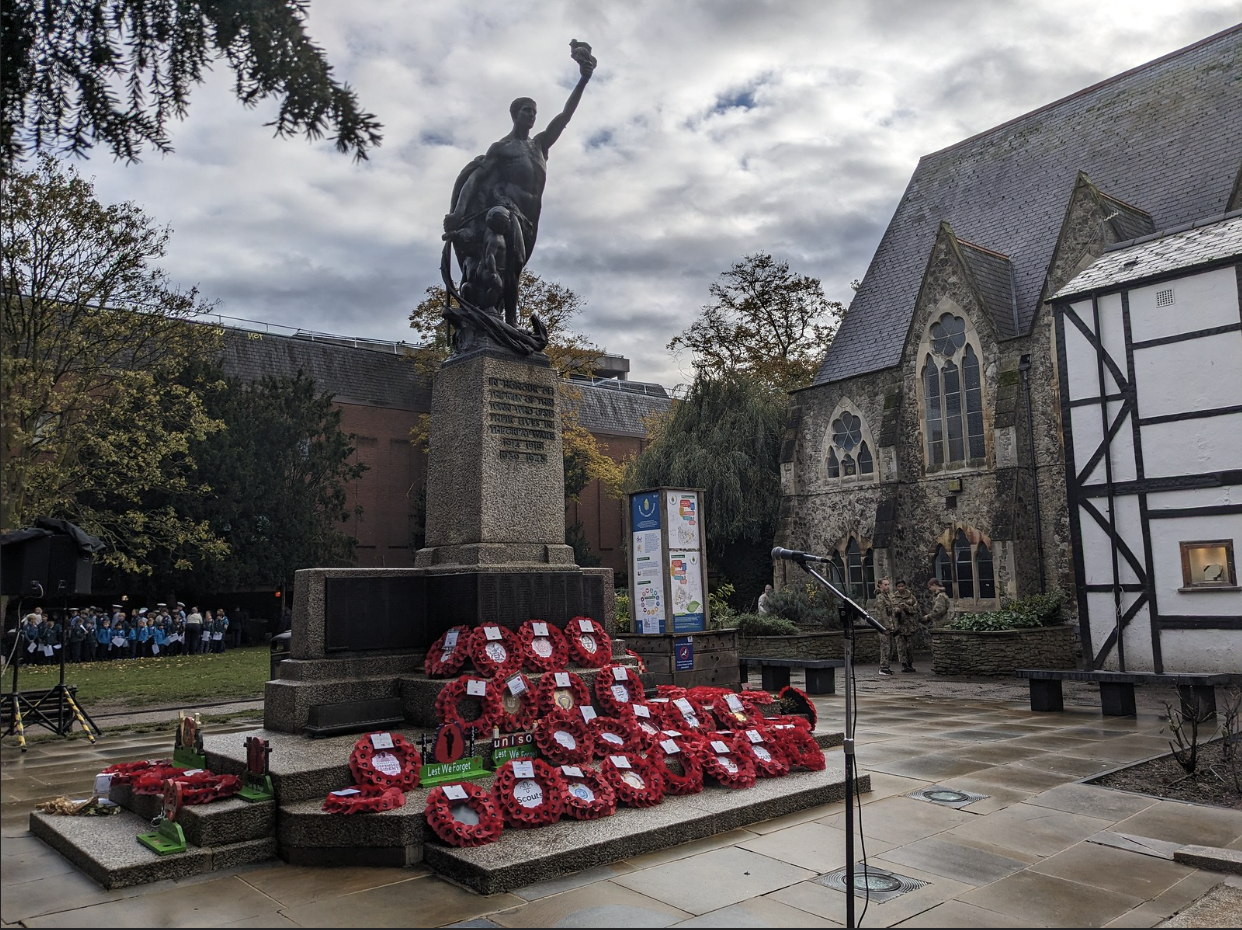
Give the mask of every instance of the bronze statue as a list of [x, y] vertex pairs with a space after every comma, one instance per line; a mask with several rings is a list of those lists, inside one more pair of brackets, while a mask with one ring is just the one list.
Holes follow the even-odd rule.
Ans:
[[[535, 101], [521, 96], [509, 106], [514, 129], [462, 169], [454, 186], [449, 213], [443, 218], [445, 247], [440, 268], [448, 297], [443, 315], [454, 328], [454, 350], [460, 352], [495, 343], [521, 354], [541, 351], [547, 344], [546, 329], [536, 315], [530, 316], [533, 332], [518, 328], [517, 297], [521, 275], [536, 242], [549, 153], [575, 111], [596, 64], [588, 44], [572, 40], [571, 57], [579, 64], [580, 78], [562, 110], [543, 131], [531, 136], [537, 114]], [[449, 251], [456, 255], [461, 277], [460, 287], [453, 284]]]

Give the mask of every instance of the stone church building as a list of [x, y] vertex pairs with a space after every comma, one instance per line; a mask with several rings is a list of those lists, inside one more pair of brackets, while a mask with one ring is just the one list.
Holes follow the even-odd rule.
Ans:
[[[1049, 298], [1114, 244], [1220, 216], [1242, 204], [1242, 25], [1100, 83], [921, 159], [811, 386], [791, 394], [792, 415], [782, 452], [783, 503], [775, 545], [832, 556], [852, 597], [869, 598], [879, 577], [903, 578], [922, 596], [929, 577], [940, 577], [959, 611], [995, 610], [1002, 600], [1061, 588], [1072, 608], [1075, 585], [1055, 340]], [[797, 566], [781, 561], [773, 567], [778, 584], [804, 578]]]

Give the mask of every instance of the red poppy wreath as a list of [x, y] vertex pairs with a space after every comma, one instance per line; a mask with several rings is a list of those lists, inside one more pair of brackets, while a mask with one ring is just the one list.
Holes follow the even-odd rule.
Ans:
[[518, 672], [507, 677], [503, 682], [497, 680], [493, 684], [498, 690], [502, 707], [502, 712], [497, 724], [500, 730], [505, 733], [512, 733], [527, 730], [535, 723], [538, 711], [538, 699], [531, 682], [522, 673]]
[[826, 767], [826, 757], [808, 727], [794, 723], [780, 723], [770, 726], [769, 733], [791, 765], [814, 771], [823, 771]]
[[594, 755], [601, 758], [612, 754], [630, 751], [637, 751], [640, 740], [635, 731], [635, 725], [630, 720], [608, 716], [596, 716], [586, 724]]
[[557, 710], [538, 720], [534, 732], [535, 743], [543, 757], [557, 764], [577, 764], [591, 760], [594, 742], [580, 714], [576, 711]]
[[662, 775], [664, 779], [666, 794], [680, 796], [695, 794], [703, 790], [704, 785], [702, 763], [694, 746], [680, 739], [665, 735], [653, 748], [651, 755], [656, 763], [663, 766]]
[[485, 679], [462, 676], [445, 685], [436, 697], [435, 706], [437, 720], [441, 723], [458, 723], [464, 731], [473, 726], [479, 732], [487, 734], [496, 726], [503, 713], [498, 687]]
[[518, 759], [506, 762], [497, 770], [493, 784], [493, 796], [507, 825], [522, 827], [537, 827], [554, 823], [561, 818], [565, 805], [566, 786], [559, 769], [539, 759]]
[[204, 804], [219, 799], [229, 797], [240, 792], [242, 785], [239, 776], [215, 774], [206, 770], [189, 770], [160, 778], [154, 772], [136, 777], [132, 784], [132, 789], [135, 794], [164, 795], [164, 781], [169, 780], [177, 782], [181, 789], [182, 803], [186, 805]]
[[806, 714], [812, 729], [817, 725], [817, 710], [814, 704], [805, 692], [792, 686], [784, 686], [779, 693], [781, 704], [791, 707], [794, 714]]
[[638, 741], [636, 745], [645, 753], [660, 737], [660, 731], [663, 724], [661, 719], [646, 703], [634, 703], [623, 707], [619, 716], [623, 719], [633, 723], [635, 736]]
[[425, 673], [430, 677], [449, 677], [458, 674], [470, 655], [470, 646], [473, 634], [468, 626], [461, 625], [452, 627], [436, 640], [427, 652], [424, 662]]
[[329, 793], [323, 802], [322, 810], [329, 813], [351, 814], [369, 812], [380, 812], [401, 807], [405, 805], [405, 792], [397, 787], [386, 787], [370, 784], [365, 784]]
[[161, 759], [119, 763], [111, 765], [103, 769], [101, 774], [111, 775], [111, 785], [123, 785], [132, 784], [135, 778], [143, 775], [154, 774], [158, 775], [161, 783], [164, 779], [169, 778], [183, 771], [182, 766], [174, 766], [171, 759]]
[[715, 731], [715, 723], [711, 715], [696, 705], [687, 697], [675, 698], [665, 705], [664, 716], [665, 728], [698, 733], [709, 734]]
[[566, 765], [561, 765], [560, 772], [565, 781], [567, 791], [564, 815], [579, 820], [590, 820], [612, 815], [616, 811], [617, 799], [615, 790], [603, 778], [598, 771], [585, 766]]
[[782, 749], [774, 739], [768, 736], [759, 727], [752, 727], [739, 732], [732, 743], [739, 754], [749, 753], [755, 766], [758, 777], [780, 777], [788, 774], [791, 766]]
[[434, 787], [428, 794], [425, 810], [426, 822], [443, 842], [456, 847], [475, 847], [485, 845], [498, 839], [503, 829], [503, 819], [499, 808], [489, 791], [469, 782]]
[[644, 700], [644, 687], [637, 673], [629, 667], [618, 665], [604, 665], [595, 677], [594, 686], [595, 694], [599, 704], [608, 714], [617, 715], [629, 704]]
[[585, 616], [579, 616], [572, 619], [564, 630], [567, 641], [570, 658], [579, 665], [590, 668], [600, 668], [611, 660], [611, 639], [598, 622]]
[[477, 670], [482, 676], [502, 678], [522, 667], [523, 657], [520, 641], [513, 631], [495, 624], [484, 624], [473, 633], [470, 646], [470, 656]]
[[662, 802], [665, 790], [662, 767], [657, 767], [651, 759], [635, 753], [616, 753], [604, 758], [600, 767], [601, 776], [615, 791], [619, 802], [635, 808], [651, 807]]
[[578, 707], [591, 705], [591, 697], [589, 689], [581, 677], [574, 672], [562, 671], [555, 671], [542, 674], [537, 685], [538, 711], [543, 716], [558, 710], [577, 712]]
[[417, 748], [400, 735], [380, 732], [368, 734], [357, 741], [349, 759], [349, 768], [357, 786], [370, 785], [382, 788], [396, 788], [402, 791], [411, 790], [419, 785], [421, 766], [421, 757]]
[[566, 666], [568, 655], [568, 646], [561, 630], [552, 624], [537, 620], [529, 620], [522, 624], [517, 633], [521, 646], [525, 668], [533, 672], [547, 672], [556, 669], [562, 669]]
[[699, 751], [705, 775], [714, 779], [724, 787], [733, 788], [750, 788], [756, 783], [756, 770], [749, 753], [739, 753], [723, 735], [718, 733], [716, 738], [709, 741], [707, 745]]

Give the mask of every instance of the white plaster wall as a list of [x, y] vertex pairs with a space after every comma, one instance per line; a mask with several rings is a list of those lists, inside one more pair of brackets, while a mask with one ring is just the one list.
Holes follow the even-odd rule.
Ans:
[[[1066, 321], [1064, 328], [1069, 399], [1092, 398], [1100, 396], [1099, 383], [1096, 367], [1096, 350], [1073, 322]], [[1090, 327], [1092, 323], [1091, 301], [1087, 300], [1073, 303], [1070, 308]]]
[[[1112, 362], [1117, 366], [1123, 379], [1127, 377], [1125, 325], [1121, 298], [1120, 294], [1110, 294], [1099, 297], [1097, 303], [1100, 319], [1100, 338], [1102, 346]], [[1116, 393], [1119, 389], [1119, 384], [1105, 365], [1104, 372], [1106, 393]], [[1091, 365], [1094, 372], [1096, 362], [1093, 358]]]
[[[1149, 609], [1146, 605], [1138, 610], [1122, 633], [1125, 655], [1126, 671], [1153, 671], [1154, 667]], [[1093, 592], [1088, 594], [1088, 607], [1091, 651], [1092, 657], [1100, 652], [1101, 647], [1116, 626], [1116, 614], [1112, 592]], [[1115, 645], [1107, 655], [1102, 667], [1109, 670], [1121, 670], [1117, 650]], [[1123, 593], [1121, 605], [1123, 615], [1134, 602], [1137, 596], [1133, 593]]]
[[[1086, 584], [1113, 584], [1112, 550], [1112, 542], [1105, 529], [1089, 514], [1080, 512], [1085, 580]], [[1145, 560], [1141, 527], [1141, 515], [1138, 498], [1130, 496], [1117, 499], [1114, 506], [1115, 514], [1114, 519], [1117, 533], [1130, 550], [1141, 566]], [[1128, 560], [1119, 554], [1117, 575], [1123, 584], [1136, 583], [1140, 580]], [[1093, 503], [1100, 511], [1107, 523], [1109, 515], [1108, 501], [1093, 498]]]
[[[1209, 417], [1144, 425], [1141, 434], [1145, 473], [1147, 478], [1180, 476], [1242, 468], [1242, 412]], [[1239, 402], [1235, 396], [1233, 403]]]
[[[1136, 342], [1220, 326], [1239, 323], [1239, 310], [1236, 271], [1232, 266], [1132, 290], [1129, 294], [1132, 339]], [[1156, 307], [1156, 292], [1172, 288], [1176, 302], [1170, 307]]]
[[1189, 488], [1163, 492], [1154, 492], [1147, 495], [1148, 511], [1207, 507], [1242, 502], [1242, 486], [1232, 485], [1223, 485], [1209, 488]]
[[1135, 378], [1140, 419], [1234, 405], [1242, 401], [1242, 343], [1236, 331], [1143, 348], [1136, 348], [1134, 352]]
[[1242, 617], [1242, 591], [1204, 590], [1182, 593], [1181, 542], [1222, 539], [1234, 540], [1235, 560], [1242, 556], [1242, 514], [1225, 515], [1151, 520], [1151, 532], [1155, 587], [1159, 614], [1167, 615]]
[[1161, 639], [1163, 669], [1166, 673], [1187, 672], [1236, 673], [1242, 668], [1242, 631], [1238, 630], [1169, 630], [1164, 632]]
[[[1101, 413], [1097, 405], [1070, 408], [1070, 425], [1075, 461], [1075, 469], [1080, 472], [1100, 445], [1104, 434]], [[1102, 482], [1104, 473], [1102, 458], [1093, 471], [1084, 477], [1084, 483], [1089, 484]]]

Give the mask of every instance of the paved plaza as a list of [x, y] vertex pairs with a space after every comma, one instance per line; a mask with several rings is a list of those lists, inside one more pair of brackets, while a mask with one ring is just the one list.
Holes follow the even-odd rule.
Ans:
[[[947, 681], [927, 673], [879, 679], [874, 665], [857, 668], [857, 761], [874, 788], [862, 796], [853, 851], [881, 880], [871, 901], [855, 898], [858, 927], [1235, 926], [1242, 924], [1242, 875], [1233, 873], [1242, 854], [1242, 811], [1184, 804], [1086, 785], [1083, 779], [1168, 751], [1161, 713], [1170, 694], [1139, 687], [1137, 717], [1103, 717], [1091, 687], [1067, 687], [1064, 713], [1031, 713], [1023, 681]], [[845, 813], [839, 802], [502, 894], [482, 896], [445, 881], [423, 867], [306, 869], [275, 860], [187, 879], [106, 891], [28, 832], [28, 814], [40, 799], [87, 794], [94, 774], [109, 763], [168, 754], [170, 736], [128, 734], [118, 729], [92, 745], [84, 740], [39, 739], [23, 754], [8, 744], [3, 747], [3, 886], [0, 915], [4, 927], [410, 927], [806, 927], [846, 925], [846, 897], [832, 882], [846, 865]], [[1219, 856], [1211, 870], [1172, 860], [1172, 849], [1189, 844], [1214, 848]], [[824, 723], [844, 731], [844, 695], [813, 697]], [[929, 800], [918, 793], [943, 788], [966, 796], [966, 803]], [[840, 748], [828, 751], [830, 765], [841, 765]]]

